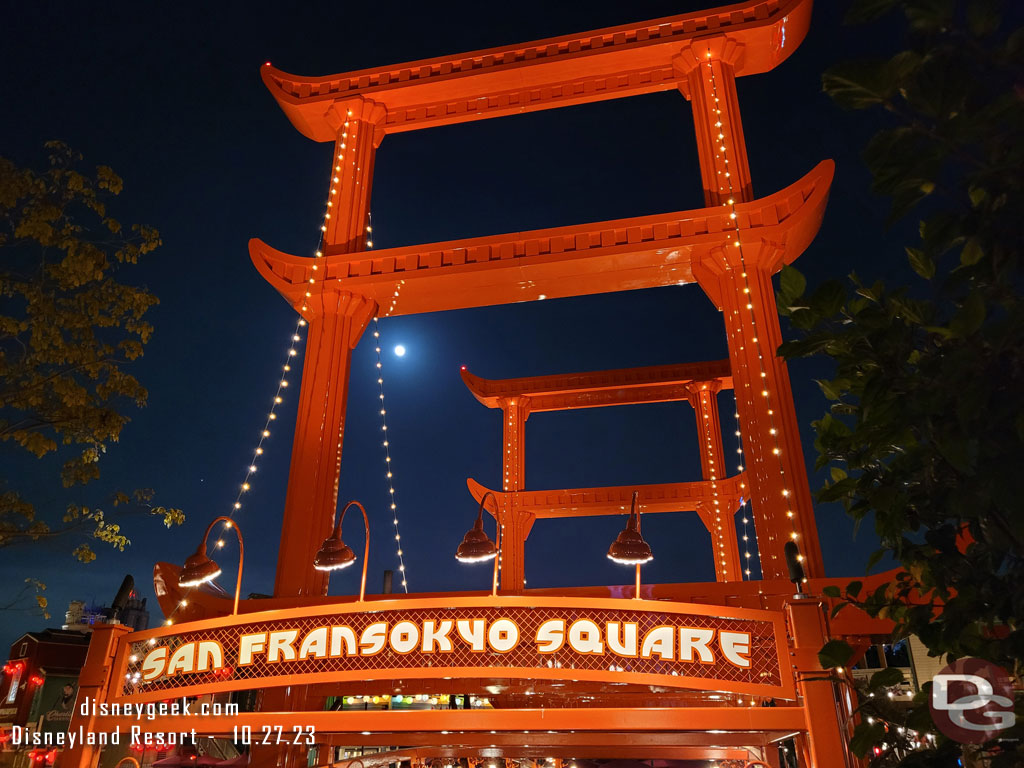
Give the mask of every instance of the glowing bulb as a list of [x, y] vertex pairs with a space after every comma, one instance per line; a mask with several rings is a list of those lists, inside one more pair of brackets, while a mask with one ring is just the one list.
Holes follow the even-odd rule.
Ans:
[[399, 357], [405, 356], [406, 352], [406, 348], [402, 345], [397, 345], [394, 349], [394, 354]]

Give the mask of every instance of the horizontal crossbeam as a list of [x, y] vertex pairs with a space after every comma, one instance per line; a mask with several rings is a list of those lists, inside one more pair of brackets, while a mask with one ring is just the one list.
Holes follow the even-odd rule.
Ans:
[[[736, 205], [736, 221], [723, 206], [580, 225], [371, 251], [345, 253], [328, 248], [313, 271], [313, 258], [285, 254], [254, 238], [248, 245], [256, 269], [298, 310], [307, 305], [314, 313], [324, 293], [345, 292], [375, 300], [383, 317], [692, 283], [694, 264], [734, 240], [737, 230], [746, 243], [771, 242], [783, 249], [776, 269], [798, 257], [811, 242], [821, 223], [834, 170], [833, 161], [823, 161], [799, 181], [768, 197]], [[310, 279], [316, 279], [316, 292], [310, 291]]]
[[304, 135], [316, 141], [335, 141], [347, 104], [367, 99], [387, 109], [382, 130], [392, 133], [674, 89], [686, 83], [686, 74], [674, 62], [683, 48], [696, 41], [728, 39], [744, 49], [734, 71], [739, 76], [769, 71], [788, 57], [805, 37], [810, 21], [812, 0], [760, 0], [548, 39], [320, 77], [295, 76], [266, 64], [262, 69], [263, 81], [291, 122]]
[[733, 388], [729, 360], [716, 361], [589, 372], [493, 380], [481, 378], [463, 368], [461, 375], [466, 386], [479, 402], [491, 408], [500, 408], [502, 398], [519, 398], [527, 404], [529, 413], [618, 405], [681, 401], [687, 399], [690, 385], [714, 382], [724, 389]]
[[[717, 495], [713, 493], [710, 481], [551, 490], [521, 490], [515, 492], [515, 510], [533, 514], [537, 519], [629, 514], [633, 491], [638, 491], [640, 508], [643, 514], [685, 511], [696, 511], [699, 504], [713, 504], [716, 499], [728, 514], [733, 514], [738, 507], [746, 486], [746, 473], [717, 481]], [[472, 479], [467, 479], [467, 485], [473, 497], [479, 502], [489, 489]], [[513, 494], [491, 490], [499, 507], [507, 506]]]

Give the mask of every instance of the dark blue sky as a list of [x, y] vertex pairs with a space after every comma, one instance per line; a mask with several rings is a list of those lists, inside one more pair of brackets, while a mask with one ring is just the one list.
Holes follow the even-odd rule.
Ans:
[[[229, 511], [267, 412], [295, 318], [286, 303], [259, 277], [248, 258], [246, 241], [254, 235], [287, 252], [312, 255], [326, 193], [331, 147], [306, 140], [287, 121], [259, 80], [259, 65], [266, 60], [291, 73], [319, 75], [518, 42], [699, 9], [704, 3], [670, 2], [359, 4], [345, 2], [302, 4], [23, 4], [7, 12], [2, 60], [0, 152], [19, 162], [41, 164], [45, 139], [63, 138], [94, 164], [110, 164], [126, 181], [113, 215], [158, 227], [165, 244], [130, 276], [161, 298], [150, 318], [157, 330], [134, 372], [150, 390], [150, 398], [103, 460], [101, 479], [74, 497], [97, 507], [114, 488], [153, 487], [160, 503], [184, 508], [189, 522], [170, 532], [149, 518], [124, 521], [133, 545], [123, 555], [99, 548], [100, 560], [83, 567], [69, 556], [74, 542], [4, 550], [0, 573], [8, 585], [32, 575], [46, 581], [54, 619], [0, 613], [0, 642], [7, 644], [23, 631], [58, 624], [69, 599], [109, 601], [127, 571], [152, 603], [151, 570], [154, 560], [181, 561], [194, 549], [209, 519]], [[459, 365], [491, 378], [717, 359], [727, 355], [720, 315], [696, 285], [382, 320], [389, 427], [408, 579], [413, 592], [487, 587], [488, 573], [457, 564], [452, 553], [476, 511], [464, 478], [499, 486], [501, 415], [478, 404], [459, 381]], [[377, 248], [702, 207], [703, 203], [690, 107], [679, 93], [665, 93], [389, 136], [378, 151], [372, 208]], [[765, 196], [800, 178], [824, 157], [837, 160], [836, 180], [821, 235], [797, 263], [812, 282], [856, 270], [866, 277], [906, 275], [901, 237], [883, 232], [885, 203], [869, 195], [869, 176], [857, 157], [876, 118], [838, 111], [820, 91], [820, 74], [828, 64], [869, 53], [875, 33], [841, 26], [839, 2], [820, 2], [805, 44], [775, 72], [740, 79], [738, 90], [756, 195]], [[527, 426], [527, 485], [533, 489], [700, 479], [694, 419], [688, 404], [666, 404], [534, 415]], [[369, 588], [378, 591], [382, 570], [397, 567], [384, 478], [372, 340], [368, 334], [354, 354], [340, 496], [364, 501], [373, 519]], [[299, 381], [295, 375], [239, 521], [248, 542], [243, 592], [271, 592]], [[603, 556], [622, 519], [540, 521], [526, 544], [529, 586], [623, 583], [630, 577]], [[708, 536], [694, 514], [650, 515], [643, 525], [657, 557], [644, 571], [648, 582], [713, 579]], [[820, 507], [817, 518], [829, 575], [859, 575], [873, 542], [867, 529], [853, 542], [851, 525], [838, 508]], [[1, 475], [33, 491], [43, 513], [64, 506], [50, 464], [19, 461], [3, 446]], [[808, 463], [813, 460], [809, 424], [826, 406], [812, 379], [828, 373], [821, 363], [798, 361], [790, 366]], [[357, 589], [357, 573], [334, 576], [333, 594]], [[724, 424], [729, 457], [734, 449], [730, 418]], [[399, 342], [409, 350], [401, 360], [390, 352]], [[723, 395], [722, 412], [732, 415], [731, 396]], [[233, 584], [234, 564], [222, 562]]]

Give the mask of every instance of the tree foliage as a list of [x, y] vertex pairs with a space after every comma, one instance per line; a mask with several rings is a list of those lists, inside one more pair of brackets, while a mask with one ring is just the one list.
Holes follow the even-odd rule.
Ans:
[[[848, 282], [833, 279], [808, 292], [804, 278], [788, 267], [781, 276], [779, 307], [799, 336], [779, 348], [784, 357], [825, 356], [834, 364], [834, 377], [818, 382], [831, 407], [815, 424], [819, 468], [829, 467], [832, 480], [816, 494], [819, 502], [840, 502], [857, 523], [871, 519], [881, 544], [868, 568], [889, 553], [903, 568], [897, 580], [866, 596], [848, 589], [845, 600], [896, 623], [896, 637], [917, 634], [933, 655], [978, 656], [1005, 667], [1019, 677], [1024, 671], [1024, 508], [1017, 474], [1024, 466], [1024, 308], [1021, 303], [1021, 249], [1024, 238], [1024, 29], [1008, 29], [994, 0], [864, 0], [853, 4], [848, 19], [858, 22], [902, 15], [908, 46], [885, 60], [841, 64], [824, 73], [823, 88], [841, 108], [875, 111], [884, 125], [864, 148], [863, 158], [872, 174], [874, 191], [891, 199], [891, 223], [914, 212], [919, 218], [918, 237], [904, 248], [917, 282], [896, 288], [851, 274]], [[941, 746], [928, 763], [882, 755], [877, 764], [955, 765], [955, 751]], [[927, 698], [921, 697], [907, 716], [927, 724]], [[1004, 752], [991, 765], [1017, 765], [1024, 754]], [[861, 727], [858, 750], [874, 744]]]
[[[80, 171], [81, 157], [60, 142], [50, 142], [49, 167], [40, 173], [0, 157], [0, 441], [8, 453], [26, 452], [38, 458], [59, 457], [54, 484], [68, 488], [85, 485], [99, 477], [99, 463], [109, 444], [117, 442], [128, 419], [127, 409], [146, 405], [147, 391], [127, 369], [130, 362], [140, 357], [153, 329], [143, 316], [158, 300], [147, 290], [119, 281], [121, 274], [161, 244], [157, 230], [140, 224], [125, 228], [107, 213], [108, 201], [121, 192], [122, 181], [109, 167], [99, 166], [91, 173]], [[99, 540], [121, 550], [130, 542], [117, 522], [99, 508], [70, 503], [64, 510], [40, 509], [10, 475], [0, 481], [0, 548], [78, 530], [89, 535], [72, 551], [79, 561], [88, 562], [97, 557], [87, 539]], [[183, 521], [182, 511], [152, 505], [153, 491], [139, 489], [130, 494], [117, 493], [110, 501], [122, 510], [142, 510], [161, 516], [168, 527]]]

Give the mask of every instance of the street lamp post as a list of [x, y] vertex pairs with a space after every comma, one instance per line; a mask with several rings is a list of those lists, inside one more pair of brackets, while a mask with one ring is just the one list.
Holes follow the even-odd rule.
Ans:
[[482, 518], [485, 503], [488, 496], [497, 503], [495, 496], [491, 491], [487, 491], [481, 499], [476, 520], [473, 527], [466, 533], [455, 554], [456, 559], [464, 563], [484, 562], [493, 559], [494, 565], [492, 584], [492, 596], [496, 596], [498, 580], [498, 571], [501, 541], [501, 532], [502, 526], [498, 514], [496, 514], [496, 537], [497, 543], [491, 541], [483, 531]]
[[636, 586], [635, 599], [640, 599], [641, 571], [641, 566], [654, 558], [650, 547], [641, 534], [640, 515], [638, 504], [639, 491], [634, 491], [632, 496], [631, 511], [626, 527], [621, 531], [608, 550], [607, 557], [617, 563], [636, 566]]
[[236, 523], [228, 517], [221, 516], [216, 518], [210, 523], [196, 552], [187, 559], [179, 576], [178, 583], [180, 587], [193, 587], [212, 580], [222, 573], [221, 569], [206, 553], [208, 537], [214, 525], [219, 522], [224, 522], [225, 526], [234, 530], [238, 538], [240, 550], [238, 570], [232, 615], [237, 615], [238, 609], [244, 554], [244, 546], [241, 532]]
[[321, 571], [339, 570], [348, 567], [356, 561], [357, 557], [352, 549], [341, 540], [341, 528], [345, 514], [351, 506], [357, 506], [362, 513], [365, 529], [365, 547], [359, 598], [359, 602], [364, 602], [370, 539], [370, 533], [368, 517], [365, 509], [361, 503], [353, 500], [348, 503], [337, 518], [331, 534], [322, 544], [314, 559], [314, 568]]

